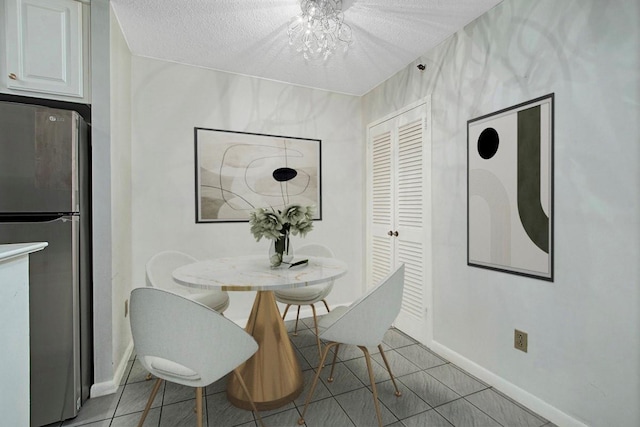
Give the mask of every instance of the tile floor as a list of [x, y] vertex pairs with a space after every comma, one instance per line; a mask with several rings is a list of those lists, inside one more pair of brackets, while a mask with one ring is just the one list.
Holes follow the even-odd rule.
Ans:
[[[463, 426], [550, 427], [554, 425], [438, 356], [422, 345], [395, 329], [390, 329], [384, 337], [383, 347], [403, 395], [399, 398], [395, 397], [393, 387], [377, 349], [371, 349], [375, 361], [374, 368], [384, 426], [402, 427], [443, 426]], [[377, 422], [364, 358], [360, 349], [347, 347], [340, 350], [333, 383], [322, 382], [317, 388], [305, 417], [307, 427], [377, 426]], [[154, 381], [145, 381], [146, 373], [133, 355], [129, 362], [123, 382], [115, 394], [88, 400], [76, 418], [46, 427], [72, 426], [113, 427], [136, 426]], [[164, 382], [144, 425], [165, 427], [195, 426], [195, 402], [193, 389]], [[205, 389], [205, 426], [218, 427], [234, 426], [257, 427], [253, 413], [233, 407], [226, 399], [224, 378]], [[319, 359], [314, 335], [311, 329], [312, 318], [301, 320], [297, 336], [291, 336], [303, 370], [306, 388], [311, 383]], [[295, 427], [308, 392], [305, 388], [299, 399], [277, 410], [261, 412], [266, 427]], [[289, 320], [286, 327], [292, 332], [294, 322]], [[325, 366], [322, 377], [326, 378], [329, 371]]]

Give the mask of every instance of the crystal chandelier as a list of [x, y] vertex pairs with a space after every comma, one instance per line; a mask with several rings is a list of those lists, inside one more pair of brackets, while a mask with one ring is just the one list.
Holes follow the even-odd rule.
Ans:
[[340, 46], [346, 51], [352, 42], [351, 38], [352, 34], [350, 26], [344, 23], [344, 17], [341, 0], [301, 0], [301, 14], [293, 19], [288, 28], [289, 43], [296, 51], [301, 52], [306, 60], [325, 60]]

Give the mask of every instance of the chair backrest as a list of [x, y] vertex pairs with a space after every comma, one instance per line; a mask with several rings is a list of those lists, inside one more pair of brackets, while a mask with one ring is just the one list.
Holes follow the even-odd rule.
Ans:
[[347, 310], [320, 334], [320, 338], [331, 341], [362, 346], [376, 346], [381, 343], [384, 335], [398, 315], [401, 307], [403, 293], [405, 268], [403, 263], [382, 280], [378, 285], [371, 289], [349, 306]]
[[241, 328], [231, 321], [213, 310], [195, 301], [164, 290], [147, 287], [133, 289], [130, 299], [130, 321], [135, 350], [138, 358], [144, 367], [153, 375], [180, 384], [196, 387], [207, 386], [230, 372], [256, 352], [258, 348], [256, 341]]
[[147, 286], [171, 291], [183, 295], [195, 292], [195, 291], [180, 285], [173, 280], [172, 272], [177, 268], [192, 263], [197, 262], [197, 259], [185, 253], [177, 251], [163, 251], [156, 254], [149, 259], [145, 265], [146, 273], [146, 282]]
[[[335, 258], [333, 251], [329, 248], [323, 245], [319, 244], [308, 244], [294, 250], [296, 255], [302, 255], [317, 256], [331, 258]], [[316, 298], [319, 300], [323, 300], [331, 291], [334, 285], [334, 279], [325, 284], [315, 285], [313, 286], [320, 287], [324, 287], [321, 294]]]

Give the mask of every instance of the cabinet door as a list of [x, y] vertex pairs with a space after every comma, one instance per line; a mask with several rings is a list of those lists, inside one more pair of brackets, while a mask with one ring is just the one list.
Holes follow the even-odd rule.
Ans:
[[368, 219], [367, 272], [368, 286], [376, 285], [395, 265], [405, 263], [405, 279], [402, 306], [395, 323], [396, 327], [424, 343], [430, 342], [431, 336], [430, 308], [431, 304], [431, 256], [430, 143], [427, 137], [429, 103], [424, 101], [396, 113], [390, 117], [370, 126], [368, 130], [368, 198], [369, 202]]
[[430, 183], [430, 147], [427, 141], [426, 107], [423, 105], [408, 111], [397, 117], [397, 152], [395, 164], [396, 188], [394, 241], [395, 245], [395, 265], [405, 263], [405, 282], [401, 310], [395, 323], [397, 328], [424, 343], [430, 340], [428, 332], [431, 326], [427, 316], [427, 310], [431, 308], [428, 300], [431, 293], [431, 275], [430, 252], [431, 242], [429, 232], [431, 224]]
[[63, 95], [83, 98], [82, 27], [82, 3], [74, 0], [5, 0], [7, 27], [6, 48], [7, 56], [6, 60], [8, 76], [7, 87], [13, 89]]
[[371, 286], [381, 281], [390, 271], [394, 264], [393, 253], [393, 242], [392, 235], [395, 221], [394, 214], [394, 181], [393, 170], [394, 146], [391, 142], [396, 138], [392, 131], [394, 130], [391, 122], [385, 122], [370, 129], [370, 141], [368, 165], [370, 176], [369, 206], [368, 213], [368, 222], [370, 229], [369, 257], [371, 263], [368, 277], [369, 281], [368, 285]]

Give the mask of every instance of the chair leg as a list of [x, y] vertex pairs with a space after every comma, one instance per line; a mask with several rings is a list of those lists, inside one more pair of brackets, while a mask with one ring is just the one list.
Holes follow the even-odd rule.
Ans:
[[399, 398], [402, 394], [397, 385], [389, 364], [381, 344], [379, 344], [378, 347], [386, 367], [396, 391], [395, 394]]
[[284, 320], [289, 309], [291, 305], [292, 304], [287, 304], [285, 308], [284, 312], [282, 316], [283, 321]]
[[301, 307], [299, 304], [298, 306], [296, 318], [295, 327], [293, 335], [296, 336], [297, 336], [297, 332], [298, 326], [299, 316]]
[[333, 342], [327, 344], [324, 352], [320, 361], [314, 380], [306, 398], [304, 407], [300, 417], [298, 421], [298, 425], [302, 425], [305, 423], [304, 418], [306, 411], [314, 392], [323, 367], [326, 358], [330, 349], [334, 346], [340, 345], [337, 343]]
[[202, 398], [202, 387], [196, 387], [195, 389], [196, 401], [196, 409], [197, 423], [197, 427], [203, 427]]
[[316, 310], [314, 304], [310, 304], [312, 309], [316, 339], [318, 348], [319, 356], [320, 358], [322, 355], [321, 342], [319, 336], [318, 323], [317, 319]]
[[324, 304], [326, 308], [327, 312], [331, 312], [330, 311], [329, 307], [325, 299], [322, 300], [322, 301]]
[[328, 377], [327, 381], [330, 383], [334, 381], [333, 374], [340, 345], [341, 344], [337, 344], [334, 353], [334, 358], [333, 356], [332, 366], [329, 377]]
[[373, 394], [374, 404], [378, 422], [379, 427], [383, 427], [381, 416], [378, 400], [377, 389], [376, 387], [374, 375], [371, 364], [371, 358], [367, 348], [363, 346], [358, 346], [363, 352], [365, 356], [365, 359], [369, 375], [371, 385]]
[[142, 427], [150, 409], [153, 402], [161, 385], [163, 380], [160, 378], [158, 378], [152, 390], [149, 398], [143, 413], [139, 421], [138, 426], [138, 427]]
[[237, 370], [234, 370], [233, 373], [236, 378], [240, 384], [250, 403], [254, 412], [255, 413], [261, 427], [265, 427], [263, 421], [259, 412], [251, 395], [248, 390], [244, 381], [241, 375], [238, 374]]

